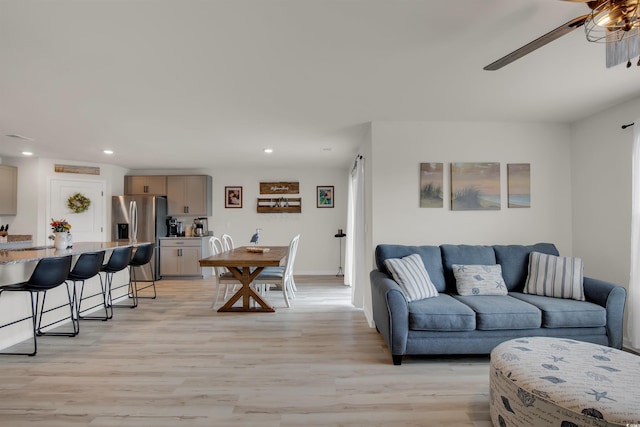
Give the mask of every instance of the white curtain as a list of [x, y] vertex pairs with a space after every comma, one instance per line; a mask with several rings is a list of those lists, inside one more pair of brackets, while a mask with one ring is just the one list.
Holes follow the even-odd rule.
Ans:
[[633, 140], [632, 161], [632, 210], [630, 279], [627, 309], [628, 313], [627, 333], [630, 339], [631, 346], [636, 349], [640, 349], [640, 118], [635, 120]]
[[364, 304], [364, 286], [368, 286], [368, 280], [365, 269], [365, 234], [364, 171], [364, 159], [361, 155], [357, 155], [354, 165], [349, 178], [348, 187], [348, 212], [346, 238], [345, 261], [345, 269], [344, 284], [352, 287], [352, 303], [355, 307], [362, 308]]

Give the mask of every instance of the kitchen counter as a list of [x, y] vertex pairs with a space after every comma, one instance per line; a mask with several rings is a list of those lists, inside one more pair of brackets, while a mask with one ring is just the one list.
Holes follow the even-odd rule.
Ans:
[[182, 236], [174, 236], [160, 237], [159, 240], [166, 240], [185, 239], [199, 239], [208, 238], [212, 236], [213, 235], [208, 235], [206, 236], [188, 236], [190, 237]]
[[6, 235], [6, 241], [0, 241], [0, 249], [7, 249], [20, 248], [27, 247], [32, 245], [32, 235]]
[[148, 242], [138, 242], [134, 244], [126, 242], [78, 242], [73, 244], [73, 248], [64, 249], [60, 250], [56, 249], [52, 246], [44, 246], [24, 248], [0, 249], [0, 265], [4, 265], [25, 263], [51, 257], [60, 257], [68, 255], [79, 255], [83, 253], [104, 250], [108, 250], [120, 247], [135, 246], [147, 243]]
[[[35, 247], [6, 249], [0, 249], [0, 285], [20, 283], [28, 279], [31, 275], [39, 260], [70, 255], [77, 257], [83, 253], [103, 250], [109, 252], [116, 248], [142, 245], [148, 242], [139, 242], [133, 243], [126, 241], [120, 242], [75, 242], [72, 248], [57, 250], [51, 245]], [[25, 312], [28, 313], [29, 306], [21, 293], [17, 292], [2, 292], [1, 298], [2, 304], [0, 312], [0, 325], [12, 324], [15, 320], [25, 318]], [[33, 332], [31, 322], [20, 322], [13, 327], [0, 329], [0, 349], [6, 348], [29, 338]], [[114, 283], [126, 284], [111, 296], [114, 301], [128, 298], [129, 270], [126, 268], [114, 275]], [[62, 306], [68, 303], [66, 292], [53, 292], [50, 296], [47, 292], [47, 304], [53, 307]], [[101, 295], [100, 290], [103, 284], [98, 274], [86, 281], [85, 285], [97, 295]], [[47, 314], [52, 322], [68, 322], [68, 312], [62, 310], [63, 314], [53, 311]], [[102, 306], [98, 304], [94, 310], [100, 310]]]

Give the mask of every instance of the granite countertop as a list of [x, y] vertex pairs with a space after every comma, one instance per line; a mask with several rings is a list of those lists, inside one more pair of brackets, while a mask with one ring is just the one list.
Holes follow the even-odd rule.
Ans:
[[207, 235], [205, 236], [174, 236], [160, 237], [159, 240], [166, 240], [185, 239], [201, 239], [210, 237], [213, 235]]
[[7, 238], [7, 243], [30, 241], [32, 240], [32, 235], [11, 235], [11, 234], [6, 236]]
[[8, 235], [4, 237], [0, 238], [0, 250], [5, 249], [10, 249], [27, 247], [32, 245], [32, 235]]
[[52, 246], [42, 246], [30, 248], [10, 249], [0, 249], [0, 265], [24, 263], [33, 261], [37, 261], [44, 258], [49, 258], [60, 257], [70, 255], [79, 255], [83, 253], [105, 250], [110, 250], [119, 247], [138, 246], [149, 242], [138, 242], [134, 244], [126, 242], [79, 242], [73, 244], [73, 248], [61, 249], [56, 249]]

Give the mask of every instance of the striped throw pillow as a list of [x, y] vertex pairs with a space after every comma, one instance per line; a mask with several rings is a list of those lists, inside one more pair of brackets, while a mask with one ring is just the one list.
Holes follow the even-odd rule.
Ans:
[[583, 263], [580, 258], [562, 257], [535, 252], [530, 252], [529, 259], [528, 275], [523, 292], [529, 294], [571, 299], [585, 301], [583, 283]]
[[385, 259], [384, 263], [390, 272], [393, 278], [398, 284], [405, 295], [408, 302], [428, 298], [435, 297], [439, 295], [427, 272], [421, 257], [417, 254], [413, 254], [402, 258]]

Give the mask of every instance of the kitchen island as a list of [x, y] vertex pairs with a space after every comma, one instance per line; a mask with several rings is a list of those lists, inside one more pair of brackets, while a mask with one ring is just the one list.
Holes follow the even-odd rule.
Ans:
[[[71, 248], [63, 249], [55, 249], [52, 245], [26, 248], [0, 249], [0, 286], [28, 280], [39, 260], [46, 258], [61, 257], [71, 255], [76, 259], [83, 253], [101, 251], [106, 251], [105, 263], [113, 249], [120, 247], [138, 246], [149, 242], [75, 242]], [[25, 296], [18, 293], [7, 292], [0, 295], [0, 325], [8, 324], [16, 319], [27, 317], [30, 312], [30, 306]], [[32, 329], [26, 322], [22, 322], [0, 330], [0, 349], [31, 338]], [[67, 297], [63, 286], [47, 293], [47, 301], [52, 300], [50, 304], [63, 303]], [[128, 268], [114, 274], [114, 283], [127, 283], [129, 279]], [[86, 281], [86, 286], [94, 288], [97, 294], [101, 288], [101, 280], [97, 276]], [[127, 297], [126, 286], [120, 294], [113, 294], [114, 300]]]
[[116, 241], [118, 242], [80, 242], [74, 243], [72, 247], [65, 249], [55, 249], [53, 245], [33, 247], [20, 248], [0, 249], [0, 285], [7, 283], [2, 280], [2, 266], [12, 264], [16, 264], [27, 263], [45, 258], [59, 257], [71, 255], [77, 256], [83, 253], [100, 251], [105, 250], [111, 250], [115, 248], [122, 247], [136, 246], [148, 243], [146, 242], [126, 243], [128, 242]]

